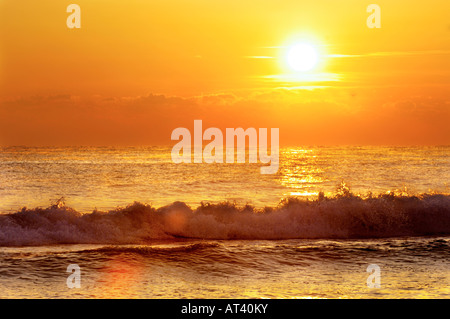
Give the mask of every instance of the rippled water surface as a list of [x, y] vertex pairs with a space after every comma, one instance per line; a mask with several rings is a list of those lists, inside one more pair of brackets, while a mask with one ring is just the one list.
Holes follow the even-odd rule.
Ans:
[[[344, 298], [450, 298], [450, 244], [449, 147], [296, 147], [281, 149], [278, 174], [260, 175], [260, 164], [172, 164], [169, 148], [38, 148], [11, 147], [0, 149], [0, 298]], [[81, 288], [69, 289], [67, 266], [77, 264], [81, 270]], [[380, 268], [381, 288], [369, 288], [367, 267], [374, 264]]]
[[[191, 241], [160, 242], [149, 245], [131, 245], [119, 246], [87, 245], [51, 246], [35, 248], [5, 248], [0, 254], [0, 281], [2, 297], [65, 298], [285, 298], [450, 298], [450, 292], [450, 239], [446, 237], [434, 238], [402, 238], [378, 240], [287, 240], [265, 241]], [[66, 280], [69, 275], [66, 271], [67, 265], [77, 263], [81, 269], [81, 288], [67, 289]], [[368, 288], [367, 279], [370, 274], [366, 271], [369, 264], [377, 264], [381, 270], [381, 288]]]

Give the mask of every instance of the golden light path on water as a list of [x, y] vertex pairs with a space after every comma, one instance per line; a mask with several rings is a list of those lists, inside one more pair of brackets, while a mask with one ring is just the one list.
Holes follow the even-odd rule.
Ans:
[[324, 180], [323, 174], [324, 170], [308, 161], [313, 160], [318, 156], [315, 154], [313, 149], [289, 149], [284, 155], [285, 166], [283, 165], [280, 181], [281, 185], [292, 191], [285, 193], [285, 196], [314, 196], [318, 195], [318, 191], [309, 191], [310, 186], [321, 184]]

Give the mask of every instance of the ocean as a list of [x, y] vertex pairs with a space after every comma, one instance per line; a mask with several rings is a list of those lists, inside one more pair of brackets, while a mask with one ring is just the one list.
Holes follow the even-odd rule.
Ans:
[[[261, 164], [175, 164], [171, 162], [171, 147], [0, 147], [0, 298], [450, 298], [450, 216], [449, 163], [450, 147], [288, 147], [280, 149], [280, 167], [276, 174], [260, 174]], [[80, 267], [79, 288], [70, 288], [68, 265]], [[374, 288], [372, 279], [375, 273], [380, 285]], [[375, 265], [380, 270], [376, 273], [367, 270]]]

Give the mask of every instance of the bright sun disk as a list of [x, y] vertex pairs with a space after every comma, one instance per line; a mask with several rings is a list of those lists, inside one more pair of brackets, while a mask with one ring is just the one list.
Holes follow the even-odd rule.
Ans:
[[291, 47], [288, 52], [287, 56], [287, 60], [288, 64], [293, 70], [301, 72], [308, 71], [314, 68], [318, 61], [318, 56], [317, 52], [314, 47], [308, 44], [298, 44]]

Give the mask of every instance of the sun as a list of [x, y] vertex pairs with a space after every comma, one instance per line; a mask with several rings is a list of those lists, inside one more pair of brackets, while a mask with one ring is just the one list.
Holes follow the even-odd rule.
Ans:
[[316, 50], [312, 45], [304, 43], [300, 43], [295, 45], [294, 45], [288, 50], [286, 58], [287, 58], [287, 62], [290, 68], [295, 71], [302, 72], [310, 71], [317, 65], [319, 56]]

